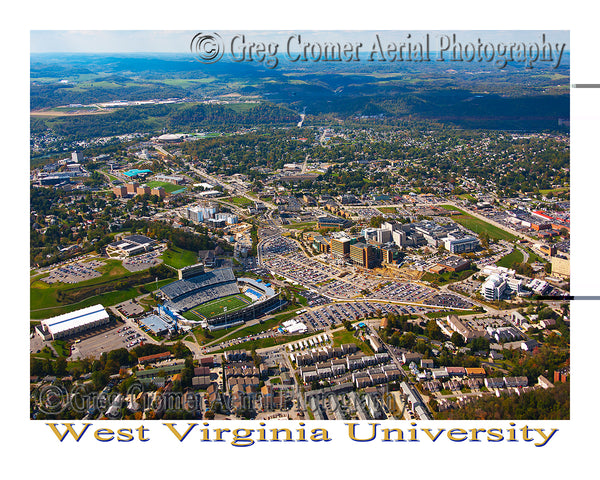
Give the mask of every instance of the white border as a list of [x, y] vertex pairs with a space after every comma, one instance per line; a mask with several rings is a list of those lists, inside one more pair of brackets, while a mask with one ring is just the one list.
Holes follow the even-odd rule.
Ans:
[[[20, 310], [20, 293], [28, 291], [28, 225], [26, 208], [19, 206], [28, 204], [28, 98], [29, 29], [167, 29], [188, 30], [329, 29], [433, 30], [442, 29], [540, 29], [571, 30], [571, 83], [600, 83], [596, 57], [597, 18], [588, 2], [536, 2], [508, 1], [488, 6], [481, 1], [412, 3], [388, 2], [272, 2], [204, 2], [168, 3], [155, 1], [130, 3], [111, 0], [102, 2], [32, 2], [19, 6], [15, 17], [7, 12], [2, 44], [11, 50], [3, 73], [4, 95], [9, 105], [2, 117], [5, 135], [3, 153], [13, 188], [3, 190], [3, 217], [5, 228], [3, 251], [10, 260], [4, 270], [11, 276], [11, 289], [5, 288], [6, 324], [11, 324], [4, 339], [4, 365], [18, 368], [6, 368], [2, 411], [5, 417], [4, 432], [9, 438], [6, 471], [11, 473], [10, 463], [25, 474], [55, 478], [74, 475], [95, 478], [117, 475], [155, 478], [166, 475], [238, 475], [251, 478], [268, 475], [282, 475], [293, 478], [321, 477], [327, 473], [355, 478], [385, 474], [403, 476], [480, 475], [491, 478], [532, 475], [559, 478], [572, 471], [595, 472], [593, 433], [598, 422], [593, 406], [599, 390], [594, 377], [597, 302], [574, 302], [572, 308], [572, 421], [540, 423], [560, 428], [560, 433], [543, 449], [520, 443], [439, 445], [330, 442], [325, 448], [319, 444], [289, 445], [272, 443], [243, 448], [193, 442], [158, 441], [158, 434], [147, 445], [89, 442], [73, 446], [56, 442], [43, 424], [29, 421], [26, 396], [28, 367], [22, 353], [27, 351], [27, 330], [15, 312]], [[600, 261], [594, 249], [597, 237], [596, 197], [599, 168], [596, 154], [600, 104], [600, 90], [572, 90], [572, 150], [573, 294], [600, 294], [595, 279]], [[325, 421], [322, 425], [339, 438], [345, 437], [344, 429]], [[451, 422], [466, 425], [474, 422]]]

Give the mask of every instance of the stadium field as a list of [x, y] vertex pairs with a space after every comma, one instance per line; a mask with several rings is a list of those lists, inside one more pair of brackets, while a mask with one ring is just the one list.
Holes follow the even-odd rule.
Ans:
[[208, 302], [193, 309], [191, 311], [207, 318], [211, 318], [217, 315], [219, 315], [225, 312], [225, 307], [227, 307], [227, 312], [232, 312], [248, 306], [252, 303], [251, 299], [243, 294], [234, 295]]

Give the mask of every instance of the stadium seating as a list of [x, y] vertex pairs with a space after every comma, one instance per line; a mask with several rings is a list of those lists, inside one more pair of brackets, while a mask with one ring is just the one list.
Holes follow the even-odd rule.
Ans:
[[173, 310], [183, 312], [203, 303], [219, 298], [240, 293], [232, 268], [221, 268], [193, 277], [176, 281], [161, 288], [161, 291], [167, 299], [164, 305]]

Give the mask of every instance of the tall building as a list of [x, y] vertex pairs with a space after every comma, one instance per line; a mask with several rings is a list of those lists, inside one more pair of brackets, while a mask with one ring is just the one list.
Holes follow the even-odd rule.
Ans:
[[392, 241], [392, 235], [390, 230], [384, 229], [378, 229], [376, 233], [376, 239], [378, 243], [387, 243], [391, 241]]
[[507, 279], [504, 275], [492, 274], [486, 280], [481, 287], [481, 293], [484, 298], [489, 301], [498, 300], [502, 298], [509, 287], [508, 284]]
[[187, 208], [187, 216], [189, 220], [196, 223], [200, 223], [208, 220], [214, 218], [217, 212], [217, 207], [212, 205], [207, 206], [196, 205]]
[[395, 257], [398, 251], [394, 248], [383, 247], [381, 250], [382, 256], [382, 261], [385, 263], [390, 264], [394, 263]]
[[83, 156], [81, 152], [75, 151], [76, 152], [72, 152], [71, 159], [72, 163], [82, 163], [83, 161]]
[[377, 257], [375, 249], [372, 245], [368, 245], [361, 242], [356, 244], [350, 245], [350, 250], [349, 252], [351, 261], [356, 264], [362, 267], [370, 269], [375, 267], [377, 262]]
[[554, 274], [566, 277], [570, 277], [570, 262], [569, 258], [565, 258], [557, 256], [551, 256], [552, 272], [553, 276]]
[[444, 247], [450, 252], [456, 254], [471, 252], [475, 251], [478, 247], [479, 243], [478, 239], [470, 235], [464, 235], [453, 233], [444, 238]]
[[347, 237], [341, 238], [331, 238], [331, 251], [334, 256], [345, 258], [348, 258], [350, 254], [351, 239]]
[[127, 194], [129, 194], [133, 195], [137, 194], [137, 190], [139, 186], [140, 185], [136, 182], [134, 182], [126, 184]]
[[159, 197], [160, 198], [165, 198], [166, 194], [165, 189], [162, 187], [151, 188], [151, 195], [155, 195]]
[[146, 195], [144, 194], [150, 195], [151, 193], [151, 189], [149, 186], [145, 185], [140, 185], [142, 186], [138, 186], [137, 191], [136, 193], [139, 195]]
[[121, 185], [113, 187], [112, 191], [115, 195], [116, 196], [121, 198], [125, 196], [127, 196], [128, 192], [127, 191], [127, 187], [124, 185]]
[[223, 213], [216, 213], [215, 218], [217, 220], [225, 220], [226, 223], [231, 225], [234, 224], [238, 223], [239, 219], [237, 215], [225, 212], [221, 212]]

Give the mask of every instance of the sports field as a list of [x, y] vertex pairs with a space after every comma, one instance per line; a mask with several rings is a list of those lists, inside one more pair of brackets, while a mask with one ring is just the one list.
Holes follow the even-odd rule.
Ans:
[[172, 193], [182, 188], [182, 186], [180, 185], [176, 185], [168, 182], [156, 181], [150, 181], [152, 182], [147, 182], [146, 185], [152, 188], [160, 187], [164, 187], [165, 192], [170, 193]]
[[227, 308], [227, 312], [232, 312], [248, 306], [252, 303], [251, 299], [243, 294], [235, 295], [218, 299], [201, 305], [193, 309], [191, 311], [207, 318], [211, 318], [217, 315], [219, 315], [225, 312], [225, 308]]
[[460, 209], [450, 205], [441, 205], [441, 207], [447, 210], [452, 210], [461, 212], [461, 214], [453, 216], [451, 219], [477, 234], [483, 233], [487, 233], [491, 239], [500, 240], [514, 241], [518, 238], [511, 233], [473, 216], [468, 214]]

